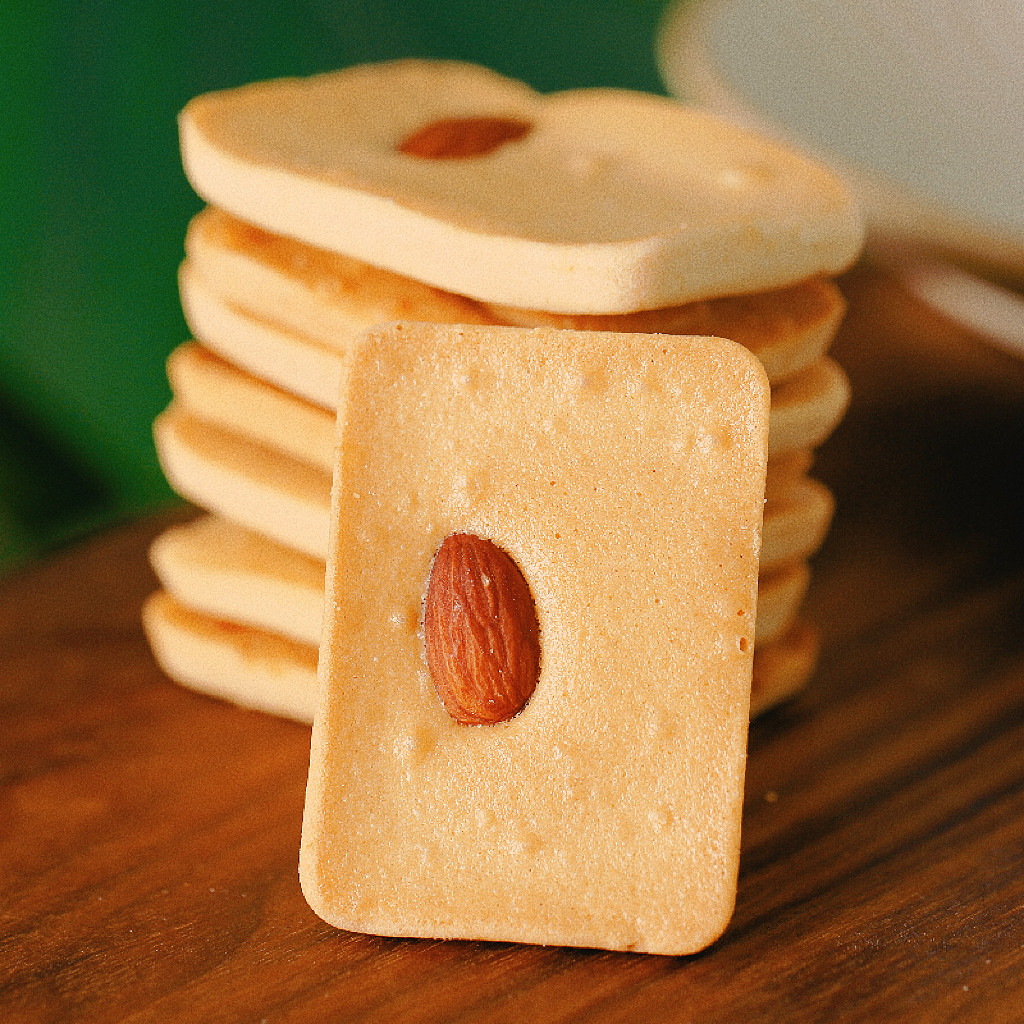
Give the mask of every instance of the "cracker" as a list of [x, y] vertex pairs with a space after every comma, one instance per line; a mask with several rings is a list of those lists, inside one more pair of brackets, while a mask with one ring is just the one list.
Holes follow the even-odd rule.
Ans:
[[796, 561], [759, 574], [757, 613], [755, 636], [755, 650], [772, 643], [790, 628], [796, 619], [798, 610], [807, 592], [811, 575], [809, 565], [804, 561]]
[[761, 362], [773, 386], [797, 373], [823, 356], [833, 340], [845, 310], [845, 303], [838, 288], [833, 282], [818, 277], [785, 288], [743, 295], [732, 295], [677, 306], [616, 315], [567, 315], [495, 305], [486, 306], [497, 322], [527, 327], [550, 326], [566, 329], [714, 336], [731, 339], [749, 349]]
[[[510, 940], [679, 954], [703, 948], [725, 928], [735, 897], [768, 423], [768, 384], [759, 362], [740, 346], [719, 339], [413, 324], [368, 331], [353, 353], [339, 411], [341, 445], [335, 474], [320, 680], [300, 862], [303, 891], [315, 912], [338, 927], [385, 934]], [[459, 725], [441, 706], [424, 662], [419, 612], [435, 551], [455, 533], [487, 538], [513, 559], [533, 596], [542, 644], [537, 689], [514, 719], [483, 728]], [[481, 606], [507, 607], [503, 578], [487, 565]], [[514, 634], [489, 643], [519, 649]], [[476, 599], [459, 595], [453, 615]]]
[[770, 455], [776, 456], [798, 449], [813, 449], [824, 443], [842, 420], [850, 401], [850, 388], [847, 376], [840, 366], [828, 357], [823, 357], [797, 374], [772, 388]]
[[[150, 560], [163, 588], [181, 604], [212, 617], [276, 633], [313, 646], [319, 645], [323, 613], [325, 564], [217, 516], [202, 516], [191, 522], [168, 529], [156, 538], [150, 549]], [[810, 577], [806, 564], [798, 562], [759, 577], [758, 586], [755, 650], [783, 633], [794, 621]]]
[[[311, 724], [316, 704], [318, 648], [272, 632], [216, 618], [186, 605], [161, 590], [146, 600], [143, 609], [143, 624], [156, 660], [168, 678], [193, 690], [250, 709], [257, 710]], [[817, 650], [817, 630], [799, 621], [780, 639], [755, 651], [752, 671], [751, 716], [760, 715], [795, 694], [804, 686], [813, 671]]]
[[[168, 479], [177, 492], [198, 506], [322, 561], [327, 555], [331, 478], [324, 469], [288, 456], [270, 446], [192, 415], [174, 403], [155, 420], [154, 433], [158, 456]], [[764, 572], [813, 555], [823, 542], [833, 515], [834, 501], [828, 488], [811, 478], [803, 477], [791, 480], [785, 487], [768, 487], [772, 495], [765, 504], [760, 563]]]
[[262, 319], [308, 337], [344, 355], [352, 339], [373, 325], [399, 320], [418, 320], [427, 322], [481, 324], [494, 320], [479, 303], [337, 253], [308, 245], [287, 236], [270, 233], [214, 207], [207, 207], [192, 218], [186, 234], [185, 249], [188, 263], [224, 301]]
[[216, 619], [250, 626], [315, 647], [319, 644], [323, 614], [325, 561], [312, 558], [220, 517], [207, 515], [162, 532], [151, 545], [149, 559], [163, 588], [181, 604]]
[[401, 319], [443, 323], [483, 324], [490, 323], [529, 327], [550, 326], [568, 329], [714, 336], [732, 339], [750, 349], [761, 361], [773, 385], [809, 365], [826, 353], [846, 307], [836, 284], [817, 277], [782, 289], [749, 295], [732, 296], [639, 313], [606, 316], [564, 315], [480, 304], [245, 223], [216, 208], [206, 208], [191, 221], [185, 242], [189, 266], [223, 302], [284, 330], [307, 337], [342, 354], [354, 337], [373, 325]]
[[265, 320], [259, 320], [230, 305], [208, 287], [186, 260], [180, 269], [179, 284], [183, 313], [192, 333], [209, 349], [243, 370], [326, 409], [335, 409], [341, 374], [342, 359], [338, 351], [304, 336], [283, 329]]
[[751, 701], [751, 718], [759, 716], [794, 696], [807, 685], [816, 667], [820, 648], [820, 634], [818, 629], [809, 623], [797, 621], [781, 637], [759, 649], [755, 656]]
[[161, 466], [172, 487], [181, 495], [200, 506], [314, 558], [325, 559], [329, 526], [330, 476], [307, 463], [287, 456], [226, 430], [188, 415], [173, 404], [154, 421], [154, 439]]
[[814, 453], [807, 449], [797, 449], [769, 458], [769, 468], [766, 480], [766, 501], [776, 501], [789, 495], [795, 486], [808, 475], [814, 461]]
[[237, 368], [195, 342], [180, 345], [167, 360], [167, 373], [176, 401], [197, 418], [216, 425], [287, 455], [311, 464], [329, 474], [333, 471], [333, 457], [336, 429], [336, 415], [319, 406], [301, 399]]
[[142, 621], [152, 652], [161, 669], [174, 681], [204, 694], [226, 700], [248, 709], [258, 710], [306, 723], [312, 720], [316, 697], [317, 649], [277, 635], [214, 619], [180, 605], [160, 590], [146, 601], [142, 610]]
[[813, 478], [805, 477], [794, 482], [782, 496], [769, 499], [765, 504], [760, 565], [761, 572], [767, 573], [792, 562], [809, 558], [818, 551], [825, 539], [833, 517], [835, 505], [834, 496], [828, 487]]
[[[200, 96], [189, 103], [179, 118], [184, 167], [201, 197], [253, 224], [474, 299], [559, 312], [615, 313], [668, 306], [703, 298], [765, 290], [841, 271], [855, 259], [863, 240], [862, 221], [847, 190], [834, 173], [794, 152], [665, 97], [610, 89], [584, 89], [542, 96], [528, 87], [477, 66], [451, 61], [407, 60], [357, 67], [330, 74], [260, 83]], [[524, 136], [480, 155], [459, 159], [431, 158], [411, 140], [441, 120], [482, 117], [521, 122], [529, 128]]]

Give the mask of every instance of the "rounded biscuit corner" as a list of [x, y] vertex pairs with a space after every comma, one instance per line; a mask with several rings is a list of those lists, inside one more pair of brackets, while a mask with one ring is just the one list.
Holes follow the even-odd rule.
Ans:
[[708, 948], [721, 939], [726, 932], [734, 916], [737, 896], [737, 887], [734, 883], [729, 893], [729, 897], [721, 902], [717, 915], [708, 919], [706, 923], [706, 928], [695, 946], [686, 952], [691, 955]]
[[726, 932], [734, 916], [737, 894], [736, 879], [719, 903], [708, 908], [698, 927], [694, 924], [687, 928], [674, 930], [667, 925], [637, 941], [616, 948], [623, 950], [670, 957], [689, 957], [704, 951], [720, 940]]
[[298, 873], [301, 890], [306, 901], [317, 916], [330, 923], [330, 914], [324, 894], [323, 866], [321, 856], [324, 791], [322, 775], [317, 774], [314, 765], [322, 739], [320, 735], [322, 724], [314, 719], [312, 741], [312, 760], [305, 791], [298, 861]]
[[315, 844], [313, 840], [308, 838], [304, 823], [302, 839], [300, 846], [298, 865], [298, 873], [300, 888], [304, 898], [312, 911], [324, 921], [328, 921], [323, 898], [318, 856], [314, 848]]
[[764, 420], [766, 437], [770, 412], [771, 394], [771, 386], [767, 372], [763, 363], [750, 349], [740, 343], [728, 338], [717, 337], [712, 340], [722, 345], [724, 351], [729, 351], [729, 358], [735, 363], [737, 379], [742, 383], [744, 394], [749, 395], [752, 400], [759, 400], [760, 413]]

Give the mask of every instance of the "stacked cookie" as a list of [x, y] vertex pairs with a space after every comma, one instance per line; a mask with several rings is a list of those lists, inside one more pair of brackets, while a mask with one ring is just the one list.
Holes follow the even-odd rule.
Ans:
[[[847, 193], [831, 175], [797, 155], [661, 98], [609, 90], [583, 90], [546, 96], [481, 68], [452, 62], [401, 61], [297, 81], [272, 82], [202, 97], [187, 106], [181, 121], [184, 164], [195, 189], [211, 204], [189, 226], [180, 280], [183, 306], [194, 337], [168, 361], [174, 401], [154, 426], [158, 453], [171, 485], [210, 514], [158, 537], [151, 556], [163, 588], [147, 605], [144, 618], [155, 655], [171, 677], [196, 689], [301, 720], [312, 719], [328, 540], [336, 404], [350, 342], [372, 325], [396, 321], [725, 337], [744, 345], [760, 358], [771, 384], [769, 455], [755, 641], [753, 710], [762, 710], [798, 689], [813, 669], [817, 635], [798, 615], [809, 578], [808, 559], [822, 542], [833, 512], [832, 495], [809, 475], [813, 451], [839, 423], [848, 399], [847, 379], [826, 353], [843, 313], [842, 297], [829, 278], [853, 261], [861, 244], [861, 225]], [[529, 430], [559, 431], [559, 409], [536, 408], [527, 416]], [[450, 486], [465, 501], [479, 481], [456, 477]]]
[[[703, 948], [725, 928], [736, 897], [761, 527], [768, 454], [770, 392], [764, 369], [750, 352], [725, 339], [598, 331], [398, 323], [370, 330], [353, 342], [339, 398], [340, 435], [332, 495], [332, 544], [299, 866], [302, 890], [313, 911], [334, 926], [377, 934], [502, 940], [680, 954]], [[558, 429], [531, 429], [535, 410], [557, 409]]]

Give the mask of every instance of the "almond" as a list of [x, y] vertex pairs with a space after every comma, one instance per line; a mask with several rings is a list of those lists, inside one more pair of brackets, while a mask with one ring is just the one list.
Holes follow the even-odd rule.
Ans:
[[530, 589], [514, 560], [492, 541], [461, 532], [447, 537], [436, 554], [430, 574], [425, 602], [424, 630], [428, 666], [436, 689], [447, 712], [461, 724], [493, 724], [513, 718], [524, 707], [536, 687], [540, 664], [539, 625]]
[[430, 123], [406, 137], [397, 147], [399, 152], [424, 159], [463, 159], [485, 155], [494, 151], [506, 143], [518, 140], [530, 132], [532, 127], [528, 122], [506, 117], [474, 117], [464, 118], [441, 119]]

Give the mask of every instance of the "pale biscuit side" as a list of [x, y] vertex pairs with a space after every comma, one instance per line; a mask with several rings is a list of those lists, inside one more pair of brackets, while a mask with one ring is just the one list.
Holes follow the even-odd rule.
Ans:
[[[759, 291], [845, 270], [858, 254], [864, 231], [849, 193], [832, 173], [793, 152], [662, 97], [611, 90], [582, 90], [545, 97], [475, 66], [448, 62], [400, 61], [311, 77], [256, 84], [200, 97], [188, 103], [179, 120], [185, 169], [198, 194], [244, 220], [474, 299], [558, 312], [613, 313], [661, 307], [713, 296]], [[407, 135], [438, 119], [483, 115], [521, 119], [531, 126], [527, 136], [479, 157], [458, 160], [424, 159], [398, 151]]]

